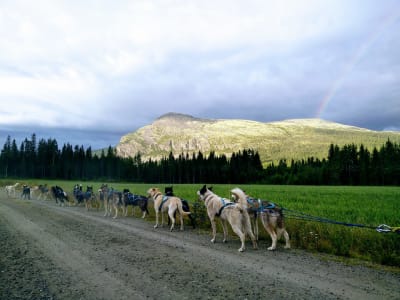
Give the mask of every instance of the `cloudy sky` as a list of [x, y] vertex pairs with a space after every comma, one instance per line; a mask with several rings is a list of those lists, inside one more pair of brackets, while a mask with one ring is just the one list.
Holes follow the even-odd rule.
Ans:
[[204, 118], [239, 118], [266, 122], [296, 118], [319, 118], [376, 130], [400, 130], [400, 1], [380, 0], [269, 1], [265, 0], [132, 0], [106, 1], [42, 0], [38, 1], [0, 0], [0, 147], [9, 135], [17, 140], [35, 133], [40, 138], [56, 138], [60, 145], [66, 142], [97, 148], [116, 145], [122, 135], [150, 123], [162, 114], [173, 111]]

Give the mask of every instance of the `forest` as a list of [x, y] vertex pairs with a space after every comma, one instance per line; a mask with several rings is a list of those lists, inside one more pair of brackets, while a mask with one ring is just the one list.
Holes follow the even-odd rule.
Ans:
[[379, 148], [375, 148], [371, 151], [362, 145], [358, 146], [354, 144], [347, 145], [340, 147], [332, 143], [327, 151], [327, 158], [321, 159], [311, 157], [300, 160], [291, 160], [283, 159], [276, 163], [263, 167], [258, 152], [253, 149], [242, 149], [228, 157], [224, 155], [217, 155], [213, 152], [206, 155], [200, 152], [192, 155], [182, 153], [176, 158], [172, 153], [160, 160], [142, 160], [140, 153], [131, 158], [123, 158], [116, 155], [115, 149], [110, 146], [107, 150], [102, 150], [100, 154], [93, 154], [91, 147], [86, 148], [77, 145], [65, 144], [60, 148], [55, 139], [41, 139], [37, 141], [36, 135], [32, 134], [31, 139], [27, 138], [18, 146], [15, 140], [8, 136], [0, 155], [0, 178], [26, 178], [78, 180], [119, 181], [143, 183], [208, 183], [263, 184], [312, 185], [400, 185], [400, 145], [389, 140]]

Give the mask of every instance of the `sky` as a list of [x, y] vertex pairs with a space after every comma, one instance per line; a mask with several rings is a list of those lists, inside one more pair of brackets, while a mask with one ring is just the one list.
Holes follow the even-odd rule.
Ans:
[[97, 149], [116, 145], [122, 136], [150, 123], [165, 113], [176, 112], [202, 118], [221, 119], [243, 119], [267, 122], [301, 118], [317, 118], [375, 130], [400, 130], [400, 0], [309, 0], [303, 1], [275, 0], [120, 0], [116, 1], [94, 0], [42, 0], [38, 1], [0, 0], [0, 148], [8, 136], [19, 141], [35, 133], [38, 139], [56, 138], [60, 147], [65, 143]]

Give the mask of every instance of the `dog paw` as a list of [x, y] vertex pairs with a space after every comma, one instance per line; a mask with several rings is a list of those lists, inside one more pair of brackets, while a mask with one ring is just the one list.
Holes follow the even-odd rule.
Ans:
[[159, 225], [154, 225], [154, 229], [156, 229], [158, 226]]
[[271, 246], [272, 247], [267, 248], [267, 250], [271, 251], [275, 250], [275, 248]]
[[212, 238], [211, 243], [215, 243], [215, 239], [213, 239]]
[[239, 252], [243, 252], [244, 250], [244, 248], [239, 248], [238, 250]]

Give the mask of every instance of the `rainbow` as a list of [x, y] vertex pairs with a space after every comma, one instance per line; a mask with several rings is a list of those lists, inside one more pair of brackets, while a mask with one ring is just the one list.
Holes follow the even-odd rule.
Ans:
[[341, 87], [346, 78], [353, 70], [357, 64], [371, 46], [384, 31], [397, 20], [400, 16], [400, 10], [394, 8], [383, 20], [368, 36], [368, 37], [357, 49], [345, 66], [342, 71], [339, 75], [334, 81], [320, 102], [317, 109], [315, 116], [317, 118], [321, 118], [327, 107]]

